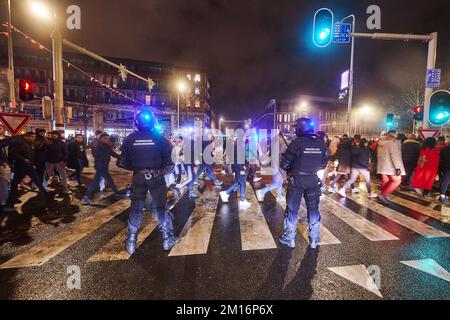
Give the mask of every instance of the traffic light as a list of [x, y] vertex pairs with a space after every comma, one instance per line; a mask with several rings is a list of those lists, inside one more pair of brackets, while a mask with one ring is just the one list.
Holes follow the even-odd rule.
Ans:
[[34, 86], [32, 82], [27, 80], [19, 79], [18, 82], [18, 87], [19, 99], [22, 101], [28, 101], [33, 100], [35, 96], [34, 91]]
[[386, 127], [389, 129], [394, 127], [394, 114], [387, 114], [386, 121]]
[[318, 47], [326, 47], [332, 42], [334, 21], [334, 17], [333, 13], [330, 9], [326, 8], [321, 8], [316, 12], [314, 16], [313, 35], [313, 40], [314, 44]]
[[424, 110], [423, 106], [417, 106], [413, 109], [414, 113], [414, 120], [418, 121], [422, 121], [424, 116]]
[[450, 119], [450, 91], [440, 90], [433, 93], [430, 100], [430, 104], [429, 121], [433, 126], [442, 126], [446, 124]]

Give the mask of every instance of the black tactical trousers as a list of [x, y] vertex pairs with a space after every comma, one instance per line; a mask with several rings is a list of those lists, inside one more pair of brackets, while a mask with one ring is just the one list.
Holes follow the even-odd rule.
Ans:
[[319, 178], [315, 175], [308, 175], [304, 176], [291, 177], [289, 180], [286, 198], [287, 206], [284, 223], [284, 231], [286, 236], [291, 239], [295, 238], [297, 232], [298, 216], [298, 212], [300, 208], [300, 204], [303, 196], [305, 197], [305, 201], [307, 208], [307, 215], [309, 227], [309, 239], [318, 242], [320, 241], [320, 235], [319, 233], [321, 218], [319, 210], [319, 205], [321, 193], [320, 189]]
[[147, 180], [144, 173], [136, 172], [133, 175], [131, 188], [132, 190], [132, 197], [130, 213], [128, 221], [128, 233], [138, 233], [142, 223], [143, 213], [147, 192], [150, 192], [153, 209], [156, 213], [160, 229], [167, 229], [168, 233], [172, 231], [172, 222], [170, 217], [166, 211], [167, 197], [167, 191], [164, 176], [153, 178], [151, 180]]

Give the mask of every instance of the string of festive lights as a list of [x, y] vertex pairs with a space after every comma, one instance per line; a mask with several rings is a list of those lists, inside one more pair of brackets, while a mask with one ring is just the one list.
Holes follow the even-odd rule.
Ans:
[[[62, 60], [67, 64], [67, 67], [72, 68], [78, 71], [90, 79], [90, 81], [108, 90], [112, 93], [121, 97], [129, 101], [138, 106], [143, 107], [149, 108], [152, 112], [156, 113], [160, 113], [162, 112], [151, 107], [145, 106], [139, 101], [134, 99], [114, 88], [113, 88], [108, 84], [106, 84], [101, 81], [97, 79], [92, 75], [84, 70], [63, 58]], [[11, 24], [11, 29], [22, 36], [40, 49], [46, 51], [51, 54], [54, 52], [29, 36], [19, 29], [12, 25]], [[3, 35], [7, 37], [9, 36], [8, 32], [2, 32]], [[8, 28], [8, 23], [4, 23], [3, 26]]]

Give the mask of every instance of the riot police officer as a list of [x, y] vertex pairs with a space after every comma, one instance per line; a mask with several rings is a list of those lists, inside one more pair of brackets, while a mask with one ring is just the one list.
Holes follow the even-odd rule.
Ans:
[[173, 230], [172, 219], [166, 210], [167, 198], [167, 190], [164, 176], [173, 169], [173, 164], [171, 155], [172, 151], [172, 145], [165, 137], [155, 130], [157, 122], [152, 113], [146, 109], [136, 114], [135, 121], [135, 126], [137, 130], [126, 138], [122, 147], [122, 153], [117, 165], [121, 167], [133, 171], [132, 186], [132, 199], [130, 212], [128, 222], [128, 235], [125, 244], [126, 250], [130, 255], [134, 254], [136, 247], [137, 235], [141, 226], [147, 192], [150, 192], [153, 203], [153, 207], [156, 213], [159, 226], [163, 239], [163, 250], [168, 251], [180, 241], [172, 234]]
[[284, 234], [279, 238], [280, 243], [291, 248], [295, 248], [295, 237], [297, 232], [298, 214], [302, 197], [304, 196], [307, 209], [307, 214], [309, 226], [309, 233], [310, 247], [315, 249], [320, 241], [320, 236], [319, 231], [321, 219], [319, 209], [319, 203], [321, 194], [320, 183], [317, 172], [325, 168], [327, 161], [327, 147], [323, 139], [314, 134], [314, 124], [310, 118], [301, 118], [296, 121], [296, 132], [297, 138], [291, 143], [286, 151], [282, 156], [280, 164], [280, 168], [286, 172], [288, 176], [288, 185], [286, 199], [287, 207], [284, 222]]

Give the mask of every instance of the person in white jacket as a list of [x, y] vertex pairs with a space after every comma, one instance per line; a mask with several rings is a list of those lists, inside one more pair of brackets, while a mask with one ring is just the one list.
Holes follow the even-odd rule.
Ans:
[[381, 193], [378, 198], [381, 203], [385, 205], [390, 205], [387, 197], [395, 191], [401, 185], [402, 177], [406, 174], [402, 159], [401, 146], [401, 142], [397, 138], [396, 131], [389, 131], [386, 135], [379, 140], [377, 147], [377, 173], [382, 176], [382, 180]]

